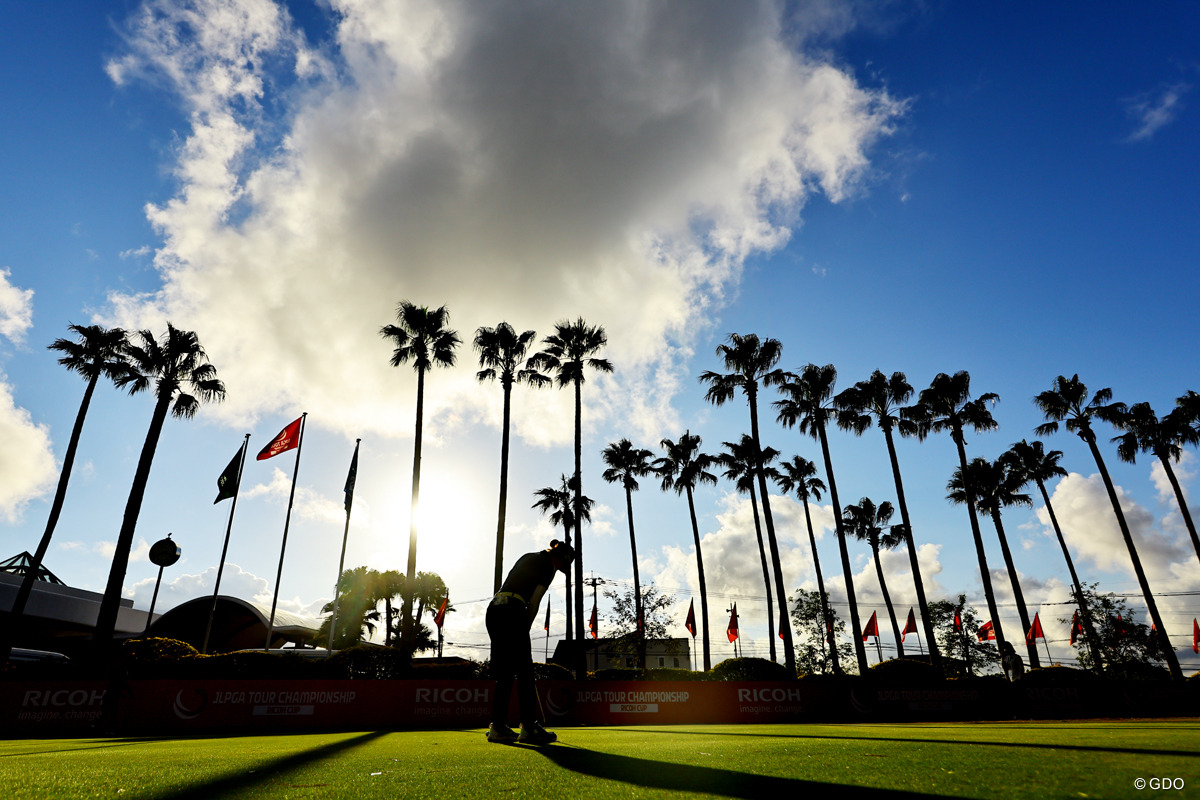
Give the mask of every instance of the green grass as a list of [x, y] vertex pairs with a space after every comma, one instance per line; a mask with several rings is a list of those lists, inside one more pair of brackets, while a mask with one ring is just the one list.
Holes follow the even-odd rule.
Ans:
[[[1061, 722], [607, 727], [559, 729], [560, 743], [544, 748], [487, 744], [481, 730], [346, 733], [186, 739], [133, 738], [0, 741], [0, 784], [12, 798], [351, 798], [551, 798], [571, 800], [617, 797], [823, 798], [930, 796], [982, 798], [1090, 797], [1099, 798], [1200, 797], [1200, 720], [1144, 721], [1119, 720]], [[1180, 793], [1135, 789], [1134, 780], [1154, 777], [1183, 778], [1188, 786]]]

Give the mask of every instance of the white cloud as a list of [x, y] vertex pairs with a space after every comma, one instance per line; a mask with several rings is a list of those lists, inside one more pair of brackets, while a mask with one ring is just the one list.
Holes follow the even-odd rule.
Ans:
[[[580, 316], [607, 328], [617, 377], [588, 380], [586, 427], [620, 414], [636, 429], [657, 433], [676, 421], [671, 406], [693, 341], [738, 276], [745, 257], [781, 246], [814, 190], [837, 200], [859, 192], [871, 143], [886, 134], [905, 106], [881, 91], [864, 89], [820, 52], [793, 49], [806, 24], [829, 32], [829, 12], [788, 20], [788, 37], [774, 3], [707, 4], [618, 2], [534, 7], [524, 2], [457, 3], [333, 1], [336, 35], [319, 54], [306, 46], [283, 12], [266, 0], [152, 1], [128, 25], [127, 53], [108, 66], [114, 82], [150, 78], [167, 84], [190, 113], [191, 129], [177, 156], [178, 194], [147, 213], [165, 243], [154, 258], [165, 284], [150, 296], [112, 295], [114, 323], [160, 329], [164, 317], [198, 332], [229, 390], [226, 404], [209, 412], [242, 421], [266, 410], [306, 408], [313, 423], [335, 429], [409, 435], [412, 371], [388, 368], [389, 346], [377, 336], [401, 299], [447, 307], [466, 342], [476, 327], [505, 321], [546, 334], [554, 321]], [[430, 430], [495, 416], [501, 393], [478, 390], [466, 348], [458, 370], [436, 372], [427, 381], [426, 420]], [[537, 444], [571, 440], [570, 392], [522, 392], [514, 402], [514, 429]]]
[[1161, 129], [1172, 122], [1182, 108], [1182, 98], [1192, 89], [1188, 83], [1179, 82], [1125, 100], [1127, 115], [1134, 121], [1135, 129], [1128, 137], [1127, 141], [1138, 141], [1150, 139]]
[[10, 283], [11, 271], [4, 267], [0, 272], [0, 334], [6, 337], [16, 344], [23, 344], [26, 332], [32, 325], [32, 315], [33, 311], [32, 300], [34, 293], [33, 289], [20, 289]]
[[27, 410], [16, 405], [12, 390], [4, 375], [0, 373], [0, 442], [4, 443], [0, 456], [0, 514], [10, 523], [18, 521], [28, 502], [43, 495], [53, 487], [58, 473], [52, 449], [48, 427], [35, 423]]

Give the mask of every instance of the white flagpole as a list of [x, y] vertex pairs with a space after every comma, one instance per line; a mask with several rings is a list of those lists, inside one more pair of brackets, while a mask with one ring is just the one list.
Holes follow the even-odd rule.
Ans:
[[235, 513], [245, 459], [248, 448], [250, 433], [246, 433], [243, 443], [239, 466], [238, 477], [232, 502], [218, 568], [210, 611], [207, 622], [201, 653], [207, 654], [223, 570], [230, 538], [232, 522]]
[[281, 578], [291, 513], [293, 505], [296, 482], [302, 449], [303, 437], [307, 412], [301, 414], [301, 424], [297, 439], [297, 452], [287, 512], [285, 518], [285, 525], [276, 581], [264, 650], [269, 650], [271, 640], [273, 636], [273, 629]]
[[[353, 496], [353, 486], [349, 486], [350, 490], [346, 498], [346, 518], [338, 570], [334, 590], [334, 595], [332, 607], [328, 645], [328, 650], [333, 652], [334, 634], [335, 630], [340, 592], [340, 577], [344, 568], [344, 560], [348, 537], [348, 532]], [[356, 442], [352, 465], [356, 477], [358, 456], [361, 437]]]

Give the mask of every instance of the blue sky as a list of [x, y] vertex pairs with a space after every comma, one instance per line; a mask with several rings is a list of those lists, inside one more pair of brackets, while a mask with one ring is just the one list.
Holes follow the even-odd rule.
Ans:
[[[355, 437], [364, 442], [346, 566], [404, 567], [415, 378], [391, 367], [379, 331], [401, 299], [448, 307], [463, 339], [502, 320], [545, 335], [555, 321], [579, 316], [607, 328], [615, 374], [590, 381], [585, 399], [585, 490], [599, 505], [585, 542], [586, 570], [617, 583], [631, 579], [623, 493], [600, 480], [599, 450], [624, 435], [646, 448], [691, 429], [712, 451], [748, 425], [744, 403], [708, 407], [696, 379], [729, 331], [781, 339], [784, 368], [835, 363], [843, 388], [879, 369], [904, 371], [919, 391], [939, 372], [970, 371], [975, 393], [998, 392], [997, 431], [968, 437], [968, 454], [993, 458], [1042, 421], [1030, 399], [1063, 373], [1165, 413], [1196, 381], [1195, 263], [1200, 205], [1198, 9], [1180, 1], [1145, 10], [1124, 6], [802, 3], [558, 6], [334, 2], [10, 3], [0, 35], [0, 315], [1, 539], [9, 556], [37, 545], [83, 386], [44, 348], [73, 322], [195, 329], [229, 388], [227, 401], [189, 422], [169, 421], [159, 447], [125, 587], [145, 607], [155, 571], [144, 552], [170, 530], [185, 556], [167, 575], [160, 608], [210, 591], [229, 504], [212, 507], [216, 478], [248, 431], [255, 451], [303, 410], [310, 416], [280, 597], [282, 608], [311, 614], [329, 599], [342, 531], [341, 492]], [[500, 390], [474, 382], [475, 356], [464, 346], [456, 368], [430, 376], [419, 566], [443, 575], [459, 608], [446, 635], [460, 653], [483, 655], [482, 602], [491, 590]], [[47, 565], [70, 584], [100, 591], [149, 416], [150, 400], [98, 390]], [[930, 594], [983, 600], [965, 512], [943, 499], [956, 456], [949, 438], [899, 444], [914, 528]], [[1125, 466], [1106, 450], [1174, 640], [1187, 647], [1200, 571], [1161, 471], [1145, 459]], [[726, 654], [724, 607], [737, 600], [750, 652], [766, 653], [761, 581], [746, 504], [724, 483], [697, 493], [716, 660]], [[569, 393], [517, 391], [507, 561], [555, 534], [529, 507], [533, 492], [571, 469]], [[1081, 575], [1139, 605], [1136, 584], [1084, 444], [1063, 432], [1047, 441], [1073, 475], [1052, 487]], [[270, 602], [293, 459], [288, 455], [247, 467], [223, 587]], [[685, 502], [647, 480], [634, 499], [642, 574], [679, 599], [679, 629], [696, 581]], [[1065, 567], [1038, 503], [1005, 515], [1027, 601], [1041, 613], [1055, 657], [1067, 657]], [[880, 434], [832, 433], [831, 446], [842, 502], [895, 500]], [[815, 585], [796, 504], [777, 498], [788, 588]], [[851, 542], [859, 602], [883, 613], [868, 549]], [[821, 508], [818, 552], [835, 596], [842, 592], [830, 509]], [[891, 552], [884, 564], [901, 615], [913, 602], [905, 552]], [[770, 423], [763, 438], [789, 456], [821, 457], [813, 442]], [[1008, 594], [995, 534], [983, 521], [996, 586]], [[1195, 452], [1177, 466], [1186, 488], [1195, 487]]]

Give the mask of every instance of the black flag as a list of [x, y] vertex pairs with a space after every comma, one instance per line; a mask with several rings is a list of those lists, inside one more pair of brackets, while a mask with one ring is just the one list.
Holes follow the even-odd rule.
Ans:
[[355, 486], [358, 464], [359, 444], [357, 441], [349, 470], [344, 489], [345, 497], [344, 504], [347, 514], [351, 511]]
[[232, 498], [236, 495], [239, 482], [239, 476], [242, 451], [240, 447], [238, 451], [217, 479], [218, 493], [214, 504], [226, 499]]

